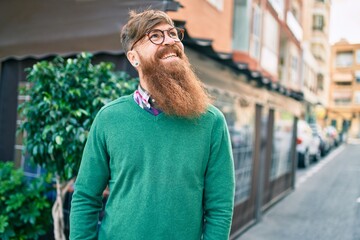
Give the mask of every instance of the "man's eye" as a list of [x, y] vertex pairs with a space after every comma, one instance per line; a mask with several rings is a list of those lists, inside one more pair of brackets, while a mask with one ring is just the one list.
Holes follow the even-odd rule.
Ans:
[[156, 40], [162, 38], [162, 34], [160, 33], [154, 32], [156, 33], [150, 33], [149, 37], [151, 38], [149, 39]]
[[169, 32], [169, 36], [172, 38], [178, 38], [178, 34], [176, 29], [171, 30]]

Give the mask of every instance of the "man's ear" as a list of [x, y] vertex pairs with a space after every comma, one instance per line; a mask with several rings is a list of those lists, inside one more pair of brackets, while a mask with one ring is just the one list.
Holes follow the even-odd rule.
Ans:
[[135, 51], [131, 50], [126, 53], [127, 58], [131, 64], [135, 67], [139, 66], [139, 59], [138, 55]]

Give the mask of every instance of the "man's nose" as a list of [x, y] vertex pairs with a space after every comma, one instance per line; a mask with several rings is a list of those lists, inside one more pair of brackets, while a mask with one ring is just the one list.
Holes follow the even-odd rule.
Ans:
[[176, 43], [176, 39], [172, 38], [166, 33], [165, 35], [164, 33], [164, 40], [163, 44], [166, 45], [172, 45]]

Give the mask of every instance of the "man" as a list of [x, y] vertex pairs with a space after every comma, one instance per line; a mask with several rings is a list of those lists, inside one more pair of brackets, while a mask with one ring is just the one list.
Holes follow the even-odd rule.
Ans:
[[[130, 12], [130, 19], [121, 31], [121, 40], [128, 59], [138, 71], [140, 80], [139, 88], [132, 95], [119, 98], [102, 108], [95, 119], [88, 137], [75, 187], [72, 201], [70, 221], [70, 239], [80, 239], [163, 240], [193, 240], [206, 239], [223, 240], [228, 239], [232, 216], [234, 188], [234, 179], [232, 155], [228, 132], [223, 115], [212, 105], [202, 85], [191, 69], [182, 44], [183, 30], [175, 28], [172, 20], [164, 12], [148, 10], [140, 13]], [[102, 207], [102, 193], [108, 185], [109, 195], [101, 225], [97, 232], [98, 214]]]

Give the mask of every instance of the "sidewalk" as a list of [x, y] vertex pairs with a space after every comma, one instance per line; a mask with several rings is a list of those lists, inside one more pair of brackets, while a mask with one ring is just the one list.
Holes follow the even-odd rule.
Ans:
[[255, 225], [239, 237], [236, 240], [360, 240], [360, 197], [360, 145], [350, 144], [344, 144], [338, 148], [317, 164], [314, 165], [297, 179], [295, 191], [283, 199], [263, 215], [262, 221]]
[[348, 138], [347, 141], [348, 144], [360, 144], [360, 138]]

